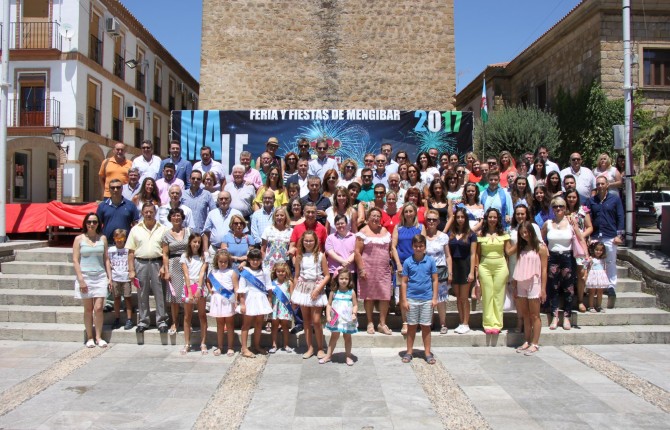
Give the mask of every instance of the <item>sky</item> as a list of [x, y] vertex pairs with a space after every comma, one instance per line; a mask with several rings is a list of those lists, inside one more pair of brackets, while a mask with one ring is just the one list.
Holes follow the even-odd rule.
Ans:
[[[576, 6], [581, 0], [455, 0], [456, 90], [460, 91], [485, 68], [487, 64], [510, 61]], [[201, 0], [121, 0], [121, 2], [190, 73], [194, 78], [199, 79], [200, 67], [202, 4]]]

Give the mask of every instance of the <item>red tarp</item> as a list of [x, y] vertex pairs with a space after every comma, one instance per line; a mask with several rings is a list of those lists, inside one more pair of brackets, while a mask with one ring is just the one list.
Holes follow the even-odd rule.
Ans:
[[81, 228], [84, 216], [90, 212], [96, 212], [97, 208], [97, 203], [91, 203], [83, 205], [70, 205], [55, 201], [48, 203], [6, 204], [6, 233], [25, 233], [36, 232], [40, 233], [45, 232], [48, 226], [75, 228]]

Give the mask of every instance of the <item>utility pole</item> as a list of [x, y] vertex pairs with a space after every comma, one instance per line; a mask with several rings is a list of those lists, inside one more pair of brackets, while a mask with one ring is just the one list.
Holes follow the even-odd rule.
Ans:
[[632, 138], [631, 128], [632, 123], [633, 103], [632, 97], [633, 91], [633, 87], [631, 77], [631, 66], [632, 60], [631, 53], [630, 30], [630, 0], [623, 0], [622, 14], [623, 28], [624, 68], [623, 66], [624, 78], [623, 88], [624, 90], [624, 140], [625, 162], [625, 173], [624, 177], [625, 189], [625, 224], [626, 228], [625, 243], [626, 247], [633, 247], [635, 244], [635, 228], [634, 221], [635, 209], [634, 202], [635, 204], [633, 177]]
[[9, 64], [10, 13], [10, 0], [4, 0], [3, 5], [2, 42], [1, 47], [2, 51], [0, 73], [1, 73], [0, 82], [0, 167], [0, 207], [0, 243], [7, 242], [6, 227], [7, 179], [7, 174], [6, 170], [7, 162], [7, 122], [8, 118]]

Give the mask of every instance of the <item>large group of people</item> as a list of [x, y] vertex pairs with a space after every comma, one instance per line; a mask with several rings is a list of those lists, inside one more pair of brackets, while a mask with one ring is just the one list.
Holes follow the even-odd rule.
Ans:
[[[123, 160], [125, 147], [119, 142], [99, 171], [105, 197], [95, 213], [88, 214], [74, 246], [77, 297], [84, 301], [87, 346], [107, 346], [98, 329], [102, 327], [101, 308], [108, 292], [115, 300], [115, 329], [120, 328], [120, 297], [126, 301], [126, 331], [134, 327], [130, 290], [138, 289], [137, 332], [149, 329], [149, 294], [156, 298], [156, 324], [159, 331], [173, 336], [182, 325], [186, 343], [181, 353], [189, 352], [192, 314], [197, 311], [201, 330], [207, 330], [207, 312], [217, 320], [218, 341], [213, 354], [233, 354], [233, 315], [242, 314], [242, 356], [250, 357], [263, 352], [259, 337], [266, 319], [272, 334], [271, 352], [279, 351], [278, 332], [283, 331], [282, 349], [291, 353], [287, 333], [305, 331], [307, 346], [303, 359], [316, 355], [321, 362], [330, 361], [339, 333], [324, 350], [321, 319], [325, 312], [327, 330], [344, 334], [347, 364], [351, 364], [351, 334], [358, 330], [358, 300], [363, 302], [366, 333], [392, 335], [387, 316], [395, 310], [402, 318], [401, 333], [408, 338], [406, 361], [410, 361], [415, 334], [420, 325], [428, 363], [433, 363], [429, 338], [433, 324], [440, 334], [447, 334], [446, 302], [455, 295], [459, 321], [455, 334], [470, 332], [471, 300], [481, 300], [483, 330], [493, 336], [503, 329], [503, 311], [515, 308], [519, 319], [514, 329], [522, 331], [525, 341], [516, 351], [530, 356], [539, 350], [542, 310], [549, 314], [549, 330], [571, 330], [571, 312], [605, 312], [602, 293], [615, 298], [617, 246], [622, 243], [624, 215], [620, 195], [621, 175], [604, 153], [593, 170], [583, 166], [580, 153], [571, 154], [569, 166], [561, 170], [544, 146], [516, 158], [507, 151], [481, 159], [475, 154], [441, 154], [434, 148], [417, 154], [413, 164], [407, 152], [384, 143], [379, 154], [365, 154], [361, 168], [356, 160], [330, 158], [326, 139], [316, 139], [312, 156], [308, 139], [298, 141], [298, 151], [278, 156], [279, 140], [269, 137], [265, 151], [255, 159], [245, 150], [228, 175], [207, 146], [201, 149], [201, 160], [193, 164], [182, 158], [179, 141], [170, 142], [170, 156], [162, 160], [153, 154], [150, 140], [142, 143], [142, 153], [131, 163]], [[247, 331], [254, 326], [253, 346], [247, 346]], [[209, 353], [203, 335], [201, 352]]]

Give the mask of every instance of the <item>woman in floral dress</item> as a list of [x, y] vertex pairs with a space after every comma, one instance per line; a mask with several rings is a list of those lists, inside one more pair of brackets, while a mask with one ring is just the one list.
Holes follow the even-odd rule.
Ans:
[[275, 209], [272, 219], [272, 224], [265, 229], [261, 236], [262, 242], [261, 248], [263, 256], [263, 269], [269, 278], [272, 269], [277, 262], [287, 262], [289, 244], [292, 232], [292, 228], [289, 223], [289, 217], [287, 211], [283, 206]]

